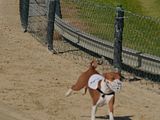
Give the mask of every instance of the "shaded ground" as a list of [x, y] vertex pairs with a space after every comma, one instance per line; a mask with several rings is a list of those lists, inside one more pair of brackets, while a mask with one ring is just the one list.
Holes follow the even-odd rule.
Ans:
[[[21, 32], [20, 29], [21, 29], [19, 21], [18, 4], [19, 0], [1, 0], [0, 3], [0, 102], [2, 102], [13, 109], [20, 114], [14, 114], [14, 118], [12, 117], [7, 118], [6, 115], [10, 113], [10, 109], [0, 110], [0, 117], [4, 120], [13, 120], [17, 118], [22, 113], [34, 120], [90, 120], [90, 115], [91, 101], [89, 95], [82, 96], [80, 92], [75, 94], [68, 98], [65, 98], [64, 95], [66, 91], [75, 81], [80, 73], [86, 69], [88, 65], [89, 61], [85, 61], [81, 58], [77, 59], [72, 55], [67, 54], [53, 55], [49, 54], [46, 48], [36, 41], [30, 34]], [[122, 91], [116, 95], [115, 112], [115, 120], [159, 120], [160, 116], [159, 112], [160, 110], [160, 101], [159, 89], [157, 84], [155, 84], [153, 89], [152, 83], [146, 86], [144, 81], [142, 80], [140, 85], [140, 81], [132, 82], [125, 82]], [[104, 119], [107, 112], [107, 108], [103, 107], [98, 109], [97, 116], [97, 120]], [[4, 105], [1, 109], [6, 107]]]

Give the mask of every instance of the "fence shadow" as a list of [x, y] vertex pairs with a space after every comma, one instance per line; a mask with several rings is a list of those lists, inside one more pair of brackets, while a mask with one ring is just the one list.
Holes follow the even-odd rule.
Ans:
[[70, 50], [58, 51], [58, 54], [61, 54], [66, 53], [79, 51], [79, 49], [74, 49]]
[[135, 74], [137, 76], [151, 80], [157, 82], [159, 82], [159, 79], [156, 78], [160, 78], [160, 75], [158, 74], [151, 73], [146, 71], [140, 70], [142, 69], [137, 69], [131, 66], [124, 64], [122, 65], [122, 69], [128, 72]]

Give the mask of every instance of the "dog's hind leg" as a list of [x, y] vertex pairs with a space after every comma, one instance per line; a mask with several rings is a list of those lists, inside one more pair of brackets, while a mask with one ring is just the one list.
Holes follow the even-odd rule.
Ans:
[[95, 116], [97, 108], [97, 105], [93, 105], [92, 107], [91, 114], [91, 120], [95, 120]]

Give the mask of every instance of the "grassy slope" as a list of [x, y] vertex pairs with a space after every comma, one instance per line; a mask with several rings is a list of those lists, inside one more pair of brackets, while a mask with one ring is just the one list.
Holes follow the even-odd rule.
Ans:
[[[91, 34], [96, 36], [99, 38], [113, 42], [114, 40], [114, 27], [115, 11], [115, 7], [112, 7], [117, 5], [122, 4], [124, 9], [132, 11], [134, 13], [143, 14], [144, 8], [143, 10], [142, 2], [137, 2], [140, 0], [122, 0], [119, 2], [115, 0], [85, 0], [81, 0], [77, 6], [72, 6], [75, 12], [76, 16], [72, 14], [72, 18], [74, 16], [74, 19], [79, 18], [79, 24], [83, 23], [81, 27], [88, 28], [84, 30], [84, 31]], [[140, 51], [144, 53], [152, 54], [153, 55], [160, 56], [159, 50], [160, 50], [159, 32], [158, 32], [160, 27], [158, 23], [157, 24], [149, 19], [146, 19], [142, 17], [136, 16], [134, 14], [130, 13], [125, 13], [125, 14], [128, 18], [129, 19], [125, 19], [124, 33], [123, 38], [123, 45], [126, 47]], [[106, 7], [102, 7], [98, 4], [106, 4]], [[67, 4], [71, 6], [71, 3]], [[96, 2], [98, 3], [96, 7]], [[73, 13], [73, 10], [69, 10], [72, 11]]]
[[160, 17], [160, 6], [159, 8], [160, 4], [160, 0], [138, 0], [141, 2], [142, 8], [143, 11], [145, 15], [150, 16], [156, 17]]
[[[160, 48], [159, 46], [160, 44], [159, 39], [158, 35], [159, 37], [158, 29], [159, 31], [159, 27], [158, 23], [157, 25], [153, 22], [149, 20], [142, 20], [141, 18], [135, 17], [130, 14], [127, 14], [125, 15], [129, 17], [129, 19], [125, 20], [125, 26], [128, 26], [124, 28], [124, 46], [143, 52], [155, 55], [160, 56], [159, 52]], [[120, 4], [122, 5], [124, 9], [128, 11], [128, 10], [134, 12], [132, 13], [137, 13], [141, 15], [149, 16], [158, 17], [160, 16], [160, 7], [155, 7], [160, 5], [160, 0], [93, 0], [91, 1], [97, 2], [101, 4], [110, 4], [116, 6]], [[106, 31], [104, 35], [108, 36], [108, 31], [106, 34]], [[113, 29], [109, 29], [110, 32]], [[153, 46], [156, 48], [155, 50], [153, 47]], [[100, 20], [99, 23], [101, 23]], [[150, 30], [152, 31], [147, 31]], [[110, 33], [111, 34], [113, 31]], [[137, 33], [134, 33], [135, 32]]]
[[101, 3], [105, 4], [103, 3], [111, 4], [115, 6], [119, 5], [117, 4], [122, 4], [123, 8], [130, 11], [140, 14], [146, 15], [147, 16], [160, 17], [160, 0], [91, 0], [99, 3]]
[[114, 5], [112, 6], [116, 6], [120, 4], [122, 5], [124, 9], [131, 11], [133, 11], [137, 13], [141, 13], [142, 11], [142, 9], [141, 4], [139, 0], [91, 0], [99, 3], [103, 3], [104, 5], [104, 3]]

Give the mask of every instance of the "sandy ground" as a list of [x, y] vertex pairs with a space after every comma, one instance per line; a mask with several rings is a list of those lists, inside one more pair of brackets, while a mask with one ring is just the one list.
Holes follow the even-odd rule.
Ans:
[[[10, 107], [19, 114], [23, 113], [30, 118], [30, 120], [90, 120], [91, 100], [88, 94], [84, 96], [79, 92], [67, 98], [64, 97], [64, 95], [67, 90], [76, 80], [78, 76], [82, 71], [86, 70], [88, 63], [62, 54], [60, 55], [52, 55], [47, 51], [46, 47], [43, 46], [33, 38], [29, 33], [22, 33], [19, 19], [18, 4], [19, 0], [0, 0], [0, 102]], [[142, 81], [130, 82], [124, 82], [123, 88], [120, 93], [116, 94], [115, 113], [115, 120], [159, 120], [160, 116], [159, 111], [160, 113], [160, 87], [156, 84], [150, 84], [146, 85], [143, 79]], [[0, 120], [21, 120], [17, 118], [19, 115], [14, 113], [14, 118], [4, 117], [9, 113], [10, 109], [4, 109], [7, 108], [3, 105], [0, 106], [3, 111], [4, 116], [0, 113]], [[98, 109], [97, 114], [97, 120], [104, 119], [107, 114], [107, 106]]]

